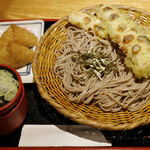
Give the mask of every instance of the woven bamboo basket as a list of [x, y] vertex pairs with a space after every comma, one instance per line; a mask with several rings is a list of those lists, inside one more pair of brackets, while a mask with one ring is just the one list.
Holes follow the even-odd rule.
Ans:
[[[68, 23], [67, 16], [65, 16], [51, 26], [45, 33], [41, 38], [36, 48], [35, 53], [32, 64], [34, 79], [37, 85], [39, 92], [43, 98], [59, 112], [68, 118], [80, 124], [84, 124], [92, 126], [100, 129], [113, 130], [127, 130], [135, 128], [139, 126], [142, 126], [150, 123], [150, 105], [145, 106], [138, 111], [134, 112], [126, 110], [124, 112], [123, 110], [115, 113], [107, 112], [102, 111], [102, 110], [93, 104], [89, 105], [81, 104], [77, 104], [73, 103], [68, 100], [68, 95], [63, 91], [62, 91], [60, 86], [61, 82], [53, 72], [53, 66], [55, 59], [54, 51], [62, 46], [60, 45], [65, 41], [66, 35], [66, 26]], [[150, 14], [142, 10], [125, 6], [118, 6], [119, 8], [125, 11], [129, 12], [130, 16], [131, 17], [139, 22], [148, 30], [150, 29]], [[95, 6], [83, 9], [85, 11], [92, 12]]]

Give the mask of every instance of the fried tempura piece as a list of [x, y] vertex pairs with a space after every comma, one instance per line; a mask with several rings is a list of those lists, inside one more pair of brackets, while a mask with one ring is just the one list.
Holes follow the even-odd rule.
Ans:
[[32, 47], [36, 45], [38, 41], [38, 38], [33, 34], [25, 29], [22, 28], [14, 24], [10, 24], [12, 25], [2, 34], [1, 38], [4, 44], [5, 42], [6, 46], [8, 43], [13, 42], [17, 43], [18, 44], [23, 45], [27, 47]]
[[114, 43], [118, 44], [119, 47], [126, 56], [124, 61], [127, 67], [131, 68], [136, 77], [139, 78], [145, 77], [146, 78], [150, 77], [150, 39], [148, 34], [141, 25], [140, 25], [135, 21], [129, 18], [129, 16], [123, 11], [112, 5], [103, 5], [103, 4], [98, 6], [95, 10], [95, 12], [96, 16], [87, 14], [87, 13], [80, 11], [74, 11], [69, 14], [68, 21], [72, 24], [78, 27], [82, 28], [86, 30], [92, 29], [99, 37], [109, 40], [110, 38]]
[[147, 34], [143, 28], [142, 25], [139, 24], [135, 21], [130, 19], [129, 16], [119, 9], [114, 6], [108, 5], [100, 5], [96, 10], [97, 17], [102, 19], [108, 33], [110, 37], [113, 42], [118, 44], [119, 47], [123, 52], [126, 56], [125, 61], [126, 66], [132, 69], [133, 72], [137, 78], [141, 78], [143, 77], [147, 78], [150, 77], [150, 42], [148, 39]]
[[98, 35], [103, 38], [108, 38], [106, 37], [107, 35], [105, 33], [105, 27], [103, 25], [101, 20], [94, 16], [81, 11], [75, 11], [77, 10], [73, 11], [69, 14], [68, 19], [69, 22], [74, 25], [87, 31], [90, 30], [92, 30], [96, 32], [97, 34]]

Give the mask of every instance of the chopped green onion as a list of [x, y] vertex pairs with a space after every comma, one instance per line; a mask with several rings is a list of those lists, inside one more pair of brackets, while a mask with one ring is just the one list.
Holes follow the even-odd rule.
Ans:
[[5, 70], [0, 70], [0, 99], [4, 99], [6, 101], [11, 101], [15, 96], [18, 90], [19, 82], [13, 78], [13, 75], [9, 72]]

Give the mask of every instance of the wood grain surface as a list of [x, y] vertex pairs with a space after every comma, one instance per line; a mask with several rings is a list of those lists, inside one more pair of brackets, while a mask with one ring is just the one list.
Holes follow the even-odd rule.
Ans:
[[1, 3], [0, 8], [0, 20], [11, 20], [30, 19], [59, 19], [64, 16], [68, 14], [71, 10], [78, 10], [86, 7], [98, 5], [102, 3], [105, 4], [116, 4], [129, 6], [136, 7], [143, 9], [150, 12], [150, 0], [104, 0], [0, 0]]

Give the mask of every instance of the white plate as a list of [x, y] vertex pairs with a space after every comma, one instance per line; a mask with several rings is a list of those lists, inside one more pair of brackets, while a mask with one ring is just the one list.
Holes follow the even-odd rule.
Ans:
[[[4, 22], [0, 22], [0, 37], [3, 34], [12, 23], [24, 28], [31, 32], [38, 37], [38, 41], [43, 34], [44, 32], [44, 21], [42, 20], [30, 20], [28, 21], [12, 21]], [[21, 77], [23, 83], [32, 83], [34, 82], [33, 78], [32, 67], [31, 65], [33, 64], [28, 64], [28, 65], [24, 67], [17, 70], [19, 73]], [[35, 47], [33, 47], [32, 49], [34, 52], [35, 48]]]

